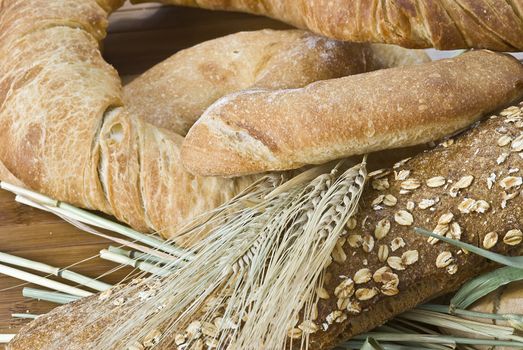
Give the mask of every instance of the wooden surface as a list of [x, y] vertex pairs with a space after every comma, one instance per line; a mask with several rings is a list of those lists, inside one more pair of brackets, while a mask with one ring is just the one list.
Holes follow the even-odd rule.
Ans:
[[[214, 12], [192, 9], [169, 7], [152, 4], [133, 6], [127, 4], [111, 16], [109, 34], [104, 43], [104, 55], [107, 61], [115, 66], [124, 80], [131, 78], [179, 50], [193, 45], [202, 41], [243, 30], [252, 30], [269, 27], [284, 29], [285, 25], [263, 18], [241, 14]], [[0, 189], [0, 251], [59, 267], [66, 267], [79, 261], [96, 256], [101, 249], [107, 248], [109, 242], [79, 230], [53, 215], [14, 202], [14, 196]], [[26, 313], [42, 314], [52, 309], [55, 305], [50, 303], [23, 298], [21, 293], [23, 286], [45, 289], [32, 285], [26, 284], [16, 279], [0, 275], [0, 333], [7, 334], [15, 333], [28, 320], [12, 319], [11, 313]], [[71, 270], [95, 278], [117, 266], [98, 257], [70, 268]], [[127, 267], [101, 279], [108, 283], [116, 283], [132, 270]]]

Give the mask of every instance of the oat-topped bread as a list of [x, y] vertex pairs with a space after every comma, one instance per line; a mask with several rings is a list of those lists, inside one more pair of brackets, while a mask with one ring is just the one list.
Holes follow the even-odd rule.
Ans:
[[511, 56], [481, 50], [466, 53], [454, 58], [417, 65], [379, 70], [374, 72], [312, 83], [303, 88], [286, 90], [250, 90], [226, 96], [208, 108], [188, 134], [183, 144], [182, 159], [186, 168], [195, 174], [202, 175], [237, 176], [265, 171], [294, 169], [307, 164], [320, 164], [335, 159], [387, 149], [416, 145], [442, 137], [465, 127], [486, 113], [523, 96], [523, 65]]
[[[453, 291], [465, 281], [489, 267], [486, 260], [476, 255], [465, 252], [435, 239], [428, 239], [415, 233], [413, 227], [423, 227], [440, 234], [504, 254], [521, 254], [523, 238], [523, 198], [520, 194], [523, 184], [523, 105], [511, 107], [483, 122], [466, 133], [445, 141], [436, 148], [400, 162], [391, 169], [378, 170], [371, 173], [361, 199], [359, 211], [349, 222], [331, 255], [332, 259], [324, 271], [325, 282], [317, 291], [311, 319], [299, 319], [288, 333], [296, 348], [300, 348], [300, 338], [306, 334], [310, 348], [322, 350], [376, 326], [396, 315], [434, 297]], [[141, 303], [140, 298], [129, 294], [124, 302], [111, 298], [111, 292], [98, 297], [94, 296], [56, 309], [49, 314], [37, 319], [23, 329], [10, 345], [10, 350], [34, 348], [61, 349], [65, 343], [70, 350], [96, 348], [97, 336], [102, 329], [113, 326], [110, 320]], [[219, 337], [220, 328], [212, 332], [193, 328], [199, 324], [194, 322], [189, 328], [156, 330], [153, 337], [143, 342], [162, 339], [157, 349], [180, 349], [189, 344], [212, 344], [213, 337]], [[151, 285], [148, 290], [154, 294], [157, 287]], [[187, 334], [199, 334], [191, 341]], [[160, 337], [163, 331], [170, 335], [165, 338]]]
[[273, 90], [302, 87], [316, 81], [336, 78], [384, 68], [422, 63], [431, 61], [427, 54], [420, 50], [408, 50], [397, 46], [361, 44], [337, 41], [299, 30], [261, 30], [250, 32], [241, 32], [205, 42], [177, 53], [149, 70], [124, 87], [123, 94], [124, 103], [130, 113], [154, 125], [168, 129], [183, 136], [206, 109], [221, 97], [234, 92], [251, 88], [261, 88]]
[[[161, 0], [168, 4], [191, 6], [218, 10], [241, 11], [268, 16], [323, 35], [341, 40], [389, 43], [414, 48], [425, 48], [432, 47], [440, 49], [475, 48], [485, 48], [500, 51], [523, 51], [523, 0], [405, 0], [401, 1], [353, 0], [262, 0], [258, 1], [244, 0]], [[145, 2], [150, 0], [132, 0], [136, 2]]]
[[[157, 231], [167, 238], [173, 234], [177, 225], [228, 200], [253, 181], [252, 177], [237, 179], [204, 178], [191, 175], [181, 166], [180, 149], [183, 138], [174, 132], [183, 132], [199, 113], [193, 107], [204, 108], [222, 93], [191, 83], [180, 83], [177, 89], [188, 95], [177, 100], [177, 109], [193, 111], [188, 114], [190, 121], [178, 122], [187, 115], [160, 115], [145, 109], [142, 97], [150, 93], [149, 78], [139, 79], [123, 93], [118, 73], [100, 56], [99, 43], [105, 37], [108, 12], [124, 1], [26, 0], [1, 1], [0, 24], [0, 47], [3, 53], [0, 60], [0, 161], [5, 167], [1, 175], [3, 180], [13, 181], [11, 174], [29, 187], [63, 201], [110, 214], [137, 229], [146, 232]], [[251, 50], [250, 56], [275, 87], [297, 87], [317, 79], [364, 72], [370, 67], [371, 53], [367, 45], [343, 44], [301, 31], [262, 31], [219, 39], [215, 42], [186, 50], [175, 58], [180, 71], [163, 74], [165, 79], [179, 76], [183, 72], [202, 71], [201, 83], [217, 78], [224, 93], [242, 87], [242, 77], [232, 75], [226, 77], [232, 86], [226, 88], [214, 68], [240, 64], [232, 57], [216, 62], [221, 52], [220, 47], [231, 46], [242, 38], [266, 42], [266, 50]], [[310, 69], [312, 63], [325, 61], [325, 57], [333, 57], [335, 63], [323, 65], [321, 69]], [[389, 53], [381, 52], [375, 61], [397, 63]], [[168, 110], [167, 101], [156, 98], [154, 102], [159, 109]], [[293, 60], [278, 59], [278, 51], [295, 55]], [[162, 85], [153, 91], [160, 97], [168, 87]], [[264, 82], [261, 74], [252, 84]]]

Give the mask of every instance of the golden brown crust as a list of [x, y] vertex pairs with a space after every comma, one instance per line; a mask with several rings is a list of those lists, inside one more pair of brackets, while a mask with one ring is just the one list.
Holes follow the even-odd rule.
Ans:
[[[413, 232], [413, 227], [418, 226], [433, 230], [440, 224], [438, 231], [475, 245], [482, 245], [487, 232], [496, 232], [500, 239], [489, 249], [504, 254], [520, 254], [522, 249], [521, 240], [513, 245], [503, 243], [508, 230], [523, 230], [523, 198], [520, 194], [522, 181], [516, 181], [519, 185], [508, 188], [507, 176], [523, 177], [523, 107], [512, 107], [500, 116], [483, 122], [471, 131], [396, 166], [392, 169], [372, 174], [366, 186], [355, 222], [351, 222], [332, 255], [333, 261], [326, 269], [323, 299], [318, 299], [318, 317], [315, 321], [319, 330], [312, 334], [310, 347], [314, 349], [328, 349], [333, 345], [359, 333], [369, 330], [396, 315], [422, 302], [455, 289], [465, 281], [489, 267], [485, 260], [473, 254], [466, 254], [442, 242], [430, 244], [426, 238]], [[46, 316], [39, 318], [26, 326], [10, 345], [10, 350], [30, 348], [36, 345], [53, 350], [54, 339], [70, 336], [70, 349], [96, 348], [93, 335], [111, 320], [104, 316], [115, 310], [125, 310], [125, 306], [115, 306], [96, 297], [91, 297], [56, 309]], [[372, 279], [354, 285], [345, 294], [346, 298], [341, 294], [340, 283], [350, 278], [352, 282], [358, 281], [355, 273], [364, 268], [369, 269]], [[390, 285], [375, 281], [378, 269], [392, 266], [387, 275]], [[390, 220], [390, 228], [387, 234], [376, 234], [376, 225], [382, 220]], [[436, 265], [437, 257], [446, 251], [451, 257], [447, 264]], [[409, 212], [413, 222], [407, 225], [409, 215], [395, 217], [401, 211]], [[365, 301], [363, 295], [375, 289], [377, 294]], [[475, 201], [476, 205], [464, 206], [463, 201], [468, 198]], [[387, 257], [380, 252], [380, 246], [386, 246], [389, 252]], [[507, 153], [506, 159], [500, 162], [500, 155]], [[473, 176], [471, 182], [458, 180]], [[517, 195], [509, 200], [504, 193]], [[349, 302], [357, 303], [349, 311]], [[403, 256], [411, 259], [389, 259]], [[427, 200], [435, 200], [428, 208]], [[387, 199], [375, 200], [387, 194]], [[358, 304], [361, 313], [355, 313]], [[368, 291], [356, 291], [364, 287]], [[159, 348], [172, 349], [168, 345]], [[337, 318], [331, 314], [337, 311]]]
[[[5, 54], [0, 57], [0, 135], [0, 158], [7, 168], [30, 188], [76, 205], [106, 212], [142, 231], [159, 231], [167, 237], [174, 233], [178, 224], [229, 199], [252, 181], [252, 177], [230, 180], [195, 177], [186, 172], [181, 165], [179, 155], [180, 137], [164, 130], [154, 128], [134, 115], [143, 105], [137, 100], [130, 111], [125, 108], [118, 73], [100, 57], [98, 41], [105, 36], [108, 12], [122, 1], [4, 1], [0, 15], [0, 46]], [[260, 53], [255, 70], [259, 75], [258, 83], [283, 87], [287, 84], [304, 84], [302, 73], [307, 71], [306, 82], [334, 74], [365, 71], [366, 67], [365, 51], [368, 46], [355, 44], [334, 45], [333, 51], [343, 51], [344, 65], [340, 58], [321, 68], [314, 68], [333, 41], [299, 31], [277, 32], [262, 32], [268, 43], [281, 43]], [[307, 53], [295, 70], [283, 68], [287, 63], [277, 52], [296, 41], [297, 55]], [[190, 71], [200, 66], [189, 58], [202, 52], [188, 50], [180, 55]], [[204, 57], [200, 63], [211, 69], [203, 75], [214, 76], [211, 59]], [[213, 100], [210, 91], [204, 89], [197, 92], [204, 95], [203, 102]], [[138, 81], [130, 95], [144, 90], [145, 83]], [[159, 116], [153, 113], [148, 119], [158, 125]], [[179, 105], [182, 109], [190, 105], [184, 98]], [[311, 43], [320, 42], [319, 49], [307, 47]], [[232, 41], [231, 37], [217, 40], [219, 44]], [[215, 55], [222, 53], [216, 48]]]
[[[0, 39], [3, 54], [0, 58], [0, 132], [2, 136], [0, 146], [0, 158], [7, 169], [29, 187], [63, 201], [112, 214], [136, 228], [146, 231], [160, 231], [168, 237], [178, 223], [202, 210], [208, 210], [237, 193], [249, 180], [220, 180], [197, 178], [185, 172], [178, 161], [179, 140], [171, 137], [158, 138], [157, 142], [147, 142], [150, 138], [144, 136], [151, 127], [129, 116], [122, 106], [121, 87], [117, 72], [101, 58], [97, 39], [104, 37], [107, 13], [94, 1], [41, 1], [4, 2], [0, 20], [3, 35]], [[115, 135], [112, 123], [117, 117], [121, 119], [119, 126], [130, 126]], [[184, 199], [176, 199], [186, 182], [195, 189], [183, 194]], [[171, 195], [161, 200], [154, 194], [158, 187]], [[155, 157], [160, 149], [167, 149], [170, 153], [160, 160]], [[157, 162], [162, 171], [153, 172], [152, 162]], [[165, 214], [150, 214], [147, 207], [159, 212], [162, 207]], [[120, 2], [112, 1], [103, 4], [108, 8]], [[152, 158], [140, 163], [140, 154]], [[182, 205], [194, 205], [183, 209]]]
[[234, 176], [265, 171], [294, 169], [306, 164], [320, 164], [334, 159], [391, 148], [405, 147], [435, 140], [465, 127], [486, 113], [523, 96], [523, 66], [512, 57], [487, 51], [474, 51], [451, 59], [414, 66], [395, 68], [314, 83], [300, 89], [268, 91], [252, 90], [229, 95], [210, 106], [186, 136], [182, 150], [182, 159], [186, 168], [193, 173], [206, 176]]
[[13, 175], [5, 166], [1, 161], [0, 164], [0, 181], [4, 181], [18, 186], [24, 186], [22, 182]]
[[243, 32], [208, 41], [177, 53], [149, 70], [124, 87], [124, 101], [129, 113], [159, 127], [184, 135], [205, 110], [209, 106], [218, 99], [230, 93], [251, 88], [281, 89], [302, 87], [316, 81], [342, 77], [388, 67], [426, 62], [430, 60], [425, 52], [384, 45], [355, 44], [328, 39], [300, 30], [260, 30], [251, 32]]
[[[483, 48], [502, 51], [523, 51], [523, 0], [460, 0], [456, 1], [440, 0], [399, 0], [389, 1], [367, 0], [335, 0], [331, 1], [313, 0], [290, 1], [272, 0], [255, 1], [247, 0], [162, 0], [163, 3], [233, 11], [241, 11], [273, 17], [301, 28], [306, 28], [317, 33], [340, 40], [397, 44], [405, 47], [418, 48], [434, 47], [440, 49], [475, 48]], [[149, 0], [134, 0], [134, 2], [144, 2]]]
[[310, 33], [298, 30], [262, 30], [258, 31], [237, 33], [203, 43], [179, 52], [146, 72], [124, 87], [124, 100], [129, 112], [153, 124], [170, 130], [183, 136], [209, 105], [224, 95], [252, 87], [275, 89], [301, 87], [315, 81], [339, 77], [364, 72], [371, 68], [367, 66], [369, 51], [368, 45], [344, 43], [320, 37]]
[[2, 136], [0, 156], [5, 165], [28, 186], [60, 199], [89, 208], [110, 212], [97, 177], [98, 157], [97, 135], [105, 112], [110, 106], [121, 105], [119, 79], [116, 71], [104, 62], [98, 50], [98, 44], [90, 34], [80, 29], [58, 26], [32, 32], [8, 45], [7, 53], [1, 57], [0, 100], [0, 132]]

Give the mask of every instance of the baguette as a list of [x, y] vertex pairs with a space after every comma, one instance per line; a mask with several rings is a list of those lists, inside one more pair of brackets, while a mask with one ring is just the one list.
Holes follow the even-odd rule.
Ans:
[[[256, 1], [244, 0], [161, 0], [167, 4], [190, 6], [219, 10], [240, 11], [272, 17], [300, 28], [307, 28], [313, 32], [340, 40], [363, 42], [374, 42], [394, 44], [412, 48], [425, 48], [432, 47], [445, 50], [463, 48], [483, 48], [501, 51], [523, 51], [523, 0], [459, 0], [451, 1], [431, 0], [387, 1], [381, 2], [373, 0], [356, 1], [352, 0], [335, 0], [326, 2], [321, 0], [301, 0], [293, 1], [271, 0]], [[150, 0], [132, 0], [136, 2], [146, 2]]]
[[149, 70], [124, 87], [123, 98], [129, 113], [159, 127], [165, 128], [183, 136], [200, 116], [206, 108], [218, 99], [230, 93], [250, 88], [282, 89], [303, 87], [315, 81], [336, 78], [378, 69], [426, 62], [430, 60], [424, 52], [380, 45], [356, 44], [332, 40], [299, 30], [261, 30], [257, 31], [237, 33], [205, 42], [177, 53]]
[[182, 159], [185, 167], [194, 174], [206, 176], [235, 176], [269, 171], [294, 169], [307, 164], [319, 164], [335, 159], [386, 149], [417, 145], [451, 134], [477, 120], [484, 114], [523, 96], [523, 65], [512, 57], [487, 51], [472, 51], [455, 58], [413, 66], [394, 68], [314, 83], [300, 89], [271, 91], [255, 90], [241, 92], [224, 97], [208, 108], [187, 135], [182, 148]]
[[[495, 244], [488, 245], [492, 251], [504, 254], [518, 254], [522, 252], [523, 198], [519, 193], [522, 187], [523, 158], [519, 155], [523, 149], [523, 106], [513, 106], [454, 139], [449, 139], [436, 148], [396, 164], [393, 169], [383, 169], [371, 173], [361, 200], [358, 214], [347, 224], [347, 229], [332, 254], [332, 262], [326, 267], [324, 286], [318, 290], [317, 304], [318, 314], [316, 319], [305, 327], [300, 319], [291, 334], [299, 334], [303, 328], [309, 333], [309, 348], [321, 350], [327, 349], [357, 334], [367, 331], [400, 313], [434, 297], [453, 291], [468, 279], [491, 267], [486, 260], [476, 255], [464, 252], [440, 241], [431, 241], [413, 232], [415, 226], [424, 227], [471, 244], [483, 246], [487, 233], [495, 232], [498, 238]], [[28, 324], [8, 346], [12, 350], [36, 348], [62, 349], [66, 343], [69, 350], [96, 348], [96, 335], [110, 324], [113, 315], [140, 303], [140, 298], [129, 297], [127, 303], [115, 305], [106, 294], [99, 297], [93, 296], [58, 308]], [[157, 349], [176, 349], [172, 339], [163, 339]], [[299, 348], [300, 341], [294, 341], [294, 347]]]

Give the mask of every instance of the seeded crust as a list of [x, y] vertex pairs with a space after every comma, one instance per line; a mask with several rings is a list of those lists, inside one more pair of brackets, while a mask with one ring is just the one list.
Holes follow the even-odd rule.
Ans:
[[[482, 247], [486, 234], [496, 232], [500, 239], [489, 249], [504, 254], [518, 254], [522, 253], [523, 205], [522, 186], [519, 180], [509, 182], [516, 185], [507, 189], [505, 178], [511, 176], [520, 179], [523, 175], [523, 105], [505, 110], [500, 116], [488, 119], [464, 134], [444, 142], [436, 148], [418, 155], [392, 169], [372, 173], [364, 192], [358, 214], [351, 220], [332, 255], [332, 261], [325, 271], [326, 282], [317, 292], [318, 317], [314, 320], [301, 320], [289, 334], [300, 335], [305, 331], [310, 333], [310, 348], [315, 349], [328, 349], [342, 341], [379, 325], [396, 315], [434, 297], [453, 291], [470, 278], [491, 267], [486, 260], [473, 254], [467, 254], [442, 242], [429, 243], [428, 239], [413, 232], [415, 225], [437, 231]], [[95, 323], [89, 322], [113, 310], [134, 305], [135, 301], [128, 304], [114, 305], [104, 301], [104, 297], [93, 296], [58, 308], [28, 324], [10, 344], [10, 350], [37, 348], [54, 349], [54, 340], [68, 336], [72, 340], [68, 349], [96, 349], [92, 336], [110, 320], [103, 317]], [[374, 232], [380, 220], [390, 220], [390, 228], [387, 234]], [[420, 209], [420, 202], [438, 197], [440, 201], [425, 209]], [[467, 198], [476, 200], [480, 205], [464, 207], [460, 205]], [[502, 147], [497, 144], [502, 136], [511, 136], [511, 142]], [[438, 187], [428, 187], [427, 182], [434, 186], [442, 183], [431, 179], [437, 176], [443, 177], [446, 183]], [[388, 246], [388, 256], [380, 252], [379, 246]], [[158, 349], [173, 349], [173, 345], [161, 345]], [[385, 203], [375, 198], [390, 195]], [[504, 161], [500, 161], [499, 155], [508, 153]], [[507, 233], [513, 231], [512, 238], [506, 241]], [[474, 180], [459, 181], [472, 175]], [[410, 190], [401, 191], [406, 182]], [[492, 173], [497, 175], [492, 183]]]
[[[191, 6], [218, 10], [241, 11], [268, 16], [323, 35], [341, 40], [361, 42], [375, 42], [397, 44], [405, 47], [418, 48], [434, 47], [440, 49], [475, 48], [484, 48], [500, 51], [523, 51], [523, 0], [456, 0], [452, 1], [432, 0], [383, 1], [373, 0], [333, 0], [329, 1], [317, 0], [286, 1], [274, 0], [161, 0], [167, 4]], [[134, 0], [134, 2], [146, 2], [149, 0]]]
[[484, 50], [465, 53], [455, 58], [411, 66], [399, 67], [312, 83], [303, 88], [297, 89], [266, 91], [249, 90], [224, 97], [208, 108], [184, 139], [182, 150], [182, 163], [190, 172], [203, 176], [235, 176], [270, 171], [295, 169], [307, 164], [320, 164], [335, 159], [387, 149], [416, 145], [435, 140], [464, 128], [484, 115], [523, 96], [523, 65], [512, 57]]
[[[378, 172], [369, 182], [361, 200], [361, 208], [340, 242], [344, 254], [334, 251], [332, 264], [326, 269], [327, 281], [324, 286], [329, 299], [319, 299], [318, 306], [317, 332], [311, 335], [311, 348], [326, 349], [342, 340], [371, 329], [397, 314], [435, 297], [455, 290], [466, 280], [489, 267], [485, 260], [474, 254], [468, 254], [441, 242], [429, 243], [428, 239], [413, 232], [413, 227], [420, 227], [504, 254], [518, 254], [522, 251], [523, 209], [522, 183], [523, 169], [523, 108], [511, 107], [496, 117], [490, 118], [462, 136], [447, 140], [436, 148], [419, 155], [404, 164], [400, 164], [388, 175]], [[371, 274], [384, 267], [389, 267], [398, 280], [397, 295], [384, 296], [384, 284], [371, 279], [365, 283], [354, 285], [354, 289], [363, 288], [379, 290], [376, 296], [366, 301], [358, 300], [355, 292], [348, 298], [350, 302], [359, 302], [362, 311], [358, 315], [346, 309], [339, 310], [336, 289], [347, 278], [356, 281], [356, 273], [363, 268], [369, 268]], [[391, 257], [407, 257], [410, 251], [417, 251], [418, 260], [405, 265], [405, 270], [398, 270], [398, 260]], [[375, 228], [382, 219], [390, 221], [390, 229], [385, 235]], [[330, 314], [337, 311], [342, 311], [341, 324], [334, 321], [330, 324], [326, 321]], [[383, 195], [394, 196], [398, 201], [385, 204], [378, 198]], [[420, 203], [439, 198], [433, 206], [421, 210]], [[499, 237], [493, 246], [485, 237], [494, 232]], [[441, 176], [445, 179], [445, 185], [430, 188], [427, 184], [438, 185], [442, 182], [430, 179]], [[388, 257], [379, 254], [380, 246], [388, 246]], [[395, 293], [392, 283], [387, 291]], [[476, 204], [465, 206], [470, 200], [474, 200]], [[402, 239], [401, 246], [394, 243]], [[410, 215], [400, 216], [401, 211]], [[511, 142], [503, 141], [508, 136]], [[398, 250], [392, 251], [393, 245]]]

